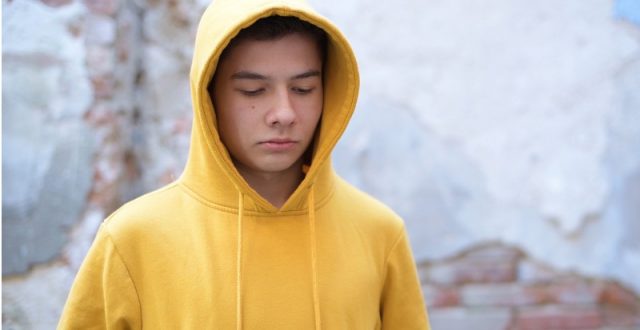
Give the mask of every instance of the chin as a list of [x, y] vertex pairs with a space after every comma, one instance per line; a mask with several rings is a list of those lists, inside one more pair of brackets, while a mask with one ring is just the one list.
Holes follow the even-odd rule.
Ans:
[[285, 171], [296, 165], [299, 162], [295, 161], [287, 160], [283, 160], [281, 161], [277, 161], [265, 162], [261, 164], [256, 164], [256, 169], [257, 169], [264, 172], [280, 172]]

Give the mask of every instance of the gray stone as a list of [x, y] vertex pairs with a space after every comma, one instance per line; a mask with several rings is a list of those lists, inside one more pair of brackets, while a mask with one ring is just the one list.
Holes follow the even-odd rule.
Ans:
[[15, 1], [3, 8], [7, 26], [2, 32], [7, 46], [3, 48], [3, 120], [2, 124], [3, 150], [3, 274], [12, 274], [26, 271], [31, 266], [38, 263], [49, 261], [60, 254], [60, 250], [67, 241], [67, 231], [84, 209], [93, 174], [91, 162], [92, 156], [92, 134], [84, 124], [82, 118], [90, 103], [92, 95], [84, 65], [84, 52], [80, 41], [70, 35], [66, 28], [68, 22], [78, 19], [79, 9], [74, 4], [55, 10], [35, 2]]
[[58, 263], [45, 267], [39, 267], [23, 278], [3, 278], [3, 302], [2, 307], [3, 318], [2, 329], [18, 329], [41, 330], [55, 329], [75, 274], [73, 271], [63, 265]]
[[3, 329], [12, 330], [28, 329], [32, 329], [33, 327], [30, 322], [30, 320], [27, 312], [25, 312], [20, 304], [19, 300], [14, 299], [3, 292], [3, 296], [2, 298], [3, 302], [2, 307], [2, 325]]
[[[78, 219], [85, 206], [87, 194], [90, 188], [93, 171], [91, 163], [93, 146], [91, 132], [80, 124], [61, 125], [55, 130], [46, 129], [44, 124], [36, 121], [28, 124], [31, 130], [18, 133], [4, 126], [3, 167], [3, 196], [12, 196], [3, 200], [3, 275], [24, 272], [34, 264], [49, 261], [58, 256], [61, 249], [67, 241], [67, 231]], [[12, 108], [4, 107], [6, 115]]]

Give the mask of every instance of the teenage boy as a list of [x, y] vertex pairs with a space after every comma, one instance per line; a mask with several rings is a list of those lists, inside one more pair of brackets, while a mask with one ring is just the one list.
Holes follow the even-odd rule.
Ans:
[[126, 204], [103, 223], [76, 279], [59, 325], [63, 329], [79, 328], [224, 329], [429, 329], [426, 312], [403, 221], [384, 205], [349, 185], [335, 174], [329, 156], [354, 111], [359, 85], [356, 61], [349, 44], [337, 28], [301, 1], [256, 1], [217, 0], [205, 11], [199, 26], [191, 73], [191, 82], [194, 116], [190, 154], [184, 173], [175, 183]]

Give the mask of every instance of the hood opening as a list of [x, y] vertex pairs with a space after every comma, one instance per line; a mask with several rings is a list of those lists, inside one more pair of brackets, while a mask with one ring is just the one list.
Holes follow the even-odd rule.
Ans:
[[[240, 2], [233, 0], [216, 0], [207, 9], [201, 19], [197, 32], [191, 72], [191, 92], [194, 111], [190, 152], [186, 167], [180, 181], [202, 198], [217, 205], [237, 209], [238, 205], [237, 196], [230, 197], [229, 191], [238, 191], [245, 195], [245, 208], [259, 212], [273, 212], [280, 213], [306, 211], [308, 187], [320, 177], [332, 178], [330, 154], [346, 126], [354, 110], [358, 94], [359, 82], [357, 64], [352, 49], [340, 31], [331, 23], [312, 9], [303, 1], [284, 1], [250, 0]], [[326, 53], [323, 65], [323, 85], [324, 93], [322, 114], [309, 149], [305, 155], [305, 162], [309, 168], [304, 178], [285, 204], [279, 210], [270, 204], [252, 189], [238, 172], [218, 133], [216, 116], [209, 88], [224, 49], [241, 30], [262, 18], [275, 15], [282, 16], [294, 16], [323, 30], [327, 35]], [[316, 199], [321, 200], [329, 194], [329, 187], [321, 184], [316, 187]]]

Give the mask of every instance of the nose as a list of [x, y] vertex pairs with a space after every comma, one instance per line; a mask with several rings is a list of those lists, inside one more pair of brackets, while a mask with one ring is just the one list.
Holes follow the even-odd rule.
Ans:
[[274, 94], [274, 98], [271, 110], [267, 113], [266, 118], [267, 125], [272, 126], [288, 126], [294, 124], [296, 120], [296, 114], [288, 92], [288, 90], [284, 89]]

